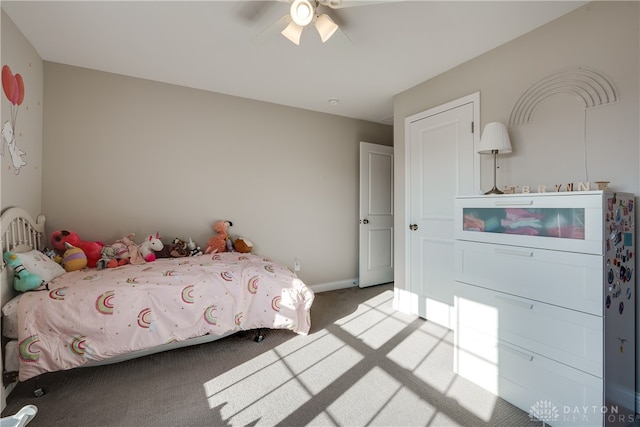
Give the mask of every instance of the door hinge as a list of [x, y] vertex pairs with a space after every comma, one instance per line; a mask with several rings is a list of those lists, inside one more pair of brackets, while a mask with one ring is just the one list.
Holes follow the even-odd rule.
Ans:
[[471, 125], [471, 132], [473, 135], [474, 131], [474, 123], [472, 120]]

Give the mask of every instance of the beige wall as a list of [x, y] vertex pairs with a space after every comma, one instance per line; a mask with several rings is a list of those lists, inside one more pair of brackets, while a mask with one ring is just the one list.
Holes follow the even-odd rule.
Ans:
[[301, 259], [300, 277], [311, 285], [354, 280], [358, 275], [358, 154], [360, 141], [391, 145], [393, 127], [144, 80], [53, 63], [45, 62], [45, 89], [43, 191], [42, 204], [48, 220], [48, 232], [61, 228], [73, 228], [83, 239], [111, 242], [131, 232], [140, 238], [158, 230], [167, 242], [175, 237], [192, 238], [203, 247], [212, 234], [211, 225], [216, 219], [230, 219], [233, 223], [230, 234], [241, 235], [255, 242], [255, 252], [292, 266], [296, 257]]
[[[13, 167], [12, 158], [4, 141], [0, 139], [3, 148], [0, 169], [0, 210], [13, 206], [21, 206], [36, 214], [41, 212], [42, 170], [42, 131], [43, 109], [43, 64], [38, 54], [6, 14], [2, 10], [0, 27], [1, 37], [1, 66], [8, 65], [14, 75], [19, 73], [24, 81], [25, 95], [22, 103], [18, 106], [15, 124], [16, 146], [25, 153], [21, 158], [27, 164], [20, 167], [17, 175], [17, 169]], [[0, 97], [0, 127], [11, 118], [12, 105], [2, 90]], [[9, 297], [6, 271], [0, 273], [0, 304], [4, 303]], [[6, 396], [15, 384], [7, 388], [0, 386], [0, 409], [6, 407]], [[0, 365], [3, 366], [2, 358], [0, 353]]]
[[[585, 111], [583, 104], [570, 96], [560, 95], [549, 98], [538, 107], [530, 124], [510, 129], [513, 148], [513, 154], [501, 156], [498, 185], [529, 185], [536, 189], [538, 184], [550, 185], [581, 181], [609, 180], [613, 189], [638, 194], [640, 185], [639, 78], [640, 53], [639, 2], [595, 2], [587, 5], [544, 26], [402, 93], [394, 98], [394, 135], [396, 182], [395, 229], [404, 231], [396, 233], [395, 285], [399, 289], [408, 290], [405, 245], [407, 237], [405, 186], [405, 118], [480, 90], [480, 130], [487, 122], [500, 121], [507, 123], [514, 105], [523, 92], [539, 80], [553, 73], [576, 67], [587, 67], [605, 74], [613, 81], [620, 94], [619, 102]], [[489, 156], [481, 158], [482, 187], [486, 192], [492, 185], [492, 160]]]
[[[590, 180], [610, 180], [613, 189], [638, 193], [640, 184], [639, 169], [640, 158], [639, 149], [639, 23], [638, 2], [594, 2], [521, 37], [395, 96], [394, 105], [394, 127], [396, 184], [396, 230], [408, 230], [405, 221], [405, 118], [480, 90], [481, 120], [479, 128], [492, 121], [508, 122], [511, 111], [521, 94], [537, 81], [555, 72], [581, 66], [598, 70], [611, 78], [620, 93], [619, 102], [587, 111], [578, 103], [565, 97], [547, 100], [549, 110], [540, 107], [531, 123], [538, 131], [520, 135], [529, 131], [523, 127], [511, 130], [513, 153], [501, 157], [498, 185], [532, 185], [585, 181], [585, 150]], [[396, 233], [396, 285], [405, 289], [404, 267], [405, 263], [404, 249], [406, 233]], [[482, 189], [490, 189], [492, 180], [492, 165], [490, 156], [482, 156]], [[558, 130], [571, 139], [547, 138]]]
[[[1, 209], [12, 206], [20, 206], [24, 207], [36, 215], [41, 213], [42, 159], [43, 84], [43, 63], [38, 54], [6, 14], [2, 10], [1, 23], [1, 54], [2, 66], [8, 65], [14, 75], [19, 73], [24, 80], [25, 94], [22, 104], [17, 107], [17, 117], [15, 125], [16, 146], [27, 154], [21, 157], [27, 164], [19, 168], [19, 174], [16, 174], [7, 147], [3, 145], [3, 155], [1, 161]], [[11, 115], [11, 104], [3, 92], [0, 96], [1, 114], [1, 125], [8, 121]]]

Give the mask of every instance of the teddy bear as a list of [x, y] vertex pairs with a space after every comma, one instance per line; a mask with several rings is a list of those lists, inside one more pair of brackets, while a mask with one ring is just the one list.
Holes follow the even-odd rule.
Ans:
[[207, 243], [205, 254], [208, 254], [220, 252], [224, 252], [228, 251], [228, 245], [227, 241], [231, 242], [227, 232], [229, 227], [233, 225], [230, 221], [221, 220], [214, 222], [213, 229], [216, 233], [216, 235], [212, 236]]
[[253, 243], [250, 241], [242, 237], [240, 237], [235, 240], [234, 244], [234, 248], [236, 252], [243, 253], [249, 253], [252, 251], [253, 247]]
[[9, 251], [3, 254], [3, 257], [7, 265], [13, 269], [14, 273], [14, 288], [20, 292], [24, 292], [35, 289], [44, 284], [44, 280], [37, 274], [30, 272], [24, 267], [16, 254]]
[[100, 242], [91, 242], [82, 240], [77, 233], [67, 230], [55, 230], [50, 237], [51, 245], [61, 256], [67, 249], [65, 244], [68, 243], [82, 250], [85, 254], [87, 258], [87, 266], [91, 268], [96, 267], [97, 261], [102, 257], [101, 250], [104, 245]]

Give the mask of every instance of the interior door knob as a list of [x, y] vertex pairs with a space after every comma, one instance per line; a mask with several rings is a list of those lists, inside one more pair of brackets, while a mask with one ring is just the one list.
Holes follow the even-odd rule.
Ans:
[[416, 231], [418, 229], [418, 225], [416, 224], [410, 224], [409, 228], [411, 229], [409, 230]]
[[368, 224], [369, 222], [369, 220], [368, 219], [364, 219], [362, 222], [364, 223], [362, 224]]

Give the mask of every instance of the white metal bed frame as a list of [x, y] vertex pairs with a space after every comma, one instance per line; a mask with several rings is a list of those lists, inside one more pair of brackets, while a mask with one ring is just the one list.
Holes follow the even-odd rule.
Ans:
[[[22, 252], [34, 249], [42, 249], [43, 239], [45, 231], [45, 219], [44, 215], [40, 215], [34, 220], [32, 216], [25, 210], [19, 207], [10, 207], [3, 211], [0, 220], [0, 247], [3, 254], [8, 251], [18, 252]], [[12, 286], [13, 278], [9, 268], [6, 267], [3, 257], [0, 269], [2, 274], [1, 299], [3, 303], [13, 297], [16, 293]]]
[[[34, 220], [32, 216], [25, 210], [19, 207], [11, 207], [4, 210], [0, 218], [0, 248], [3, 255], [5, 251], [22, 252], [32, 249], [42, 249], [43, 239], [45, 231], [45, 217], [41, 214]], [[3, 256], [0, 261], [0, 304], [4, 304], [17, 294], [13, 286], [13, 275], [11, 269], [6, 267]], [[17, 383], [8, 379], [10, 376], [5, 378], [4, 361], [6, 357], [4, 354], [4, 338], [2, 341], [2, 386], [0, 387], [1, 397], [0, 402], [3, 410], [6, 404], [6, 397]]]
[[[45, 233], [45, 223], [46, 219], [44, 215], [38, 215], [35, 220], [27, 211], [19, 207], [11, 207], [4, 210], [0, 218], [0, 246], [3, 253], [7, 251], [24, 252], [33, 249], [42, 250]], [[234, 331], [221, 336], [206, 335], [147, 349], [120, 355], [106, 360], [90, 362], [82, 367], [106, 365], [124, 361], [169, 350], [216, 341], [234, 333]], [[0, 266], [1, 280], [0, 286], [1, 304], [6, 303], [17, 294], [13, 287], [13, 278], [11, 269], [6, 266], [3, 258]], [[2, 406], [4, 407], [6, 397], [16, 384], [4, 379], [15, 375], [5, 375], [4, 368], [4, 362], [2, 362], [3, 382], [1, 389], [2, 395]], [[258, 329], [254, 340], [259, 343], [263, 338], [263, 331]], [[4, 346], [1, 351], [4, 353]]]

